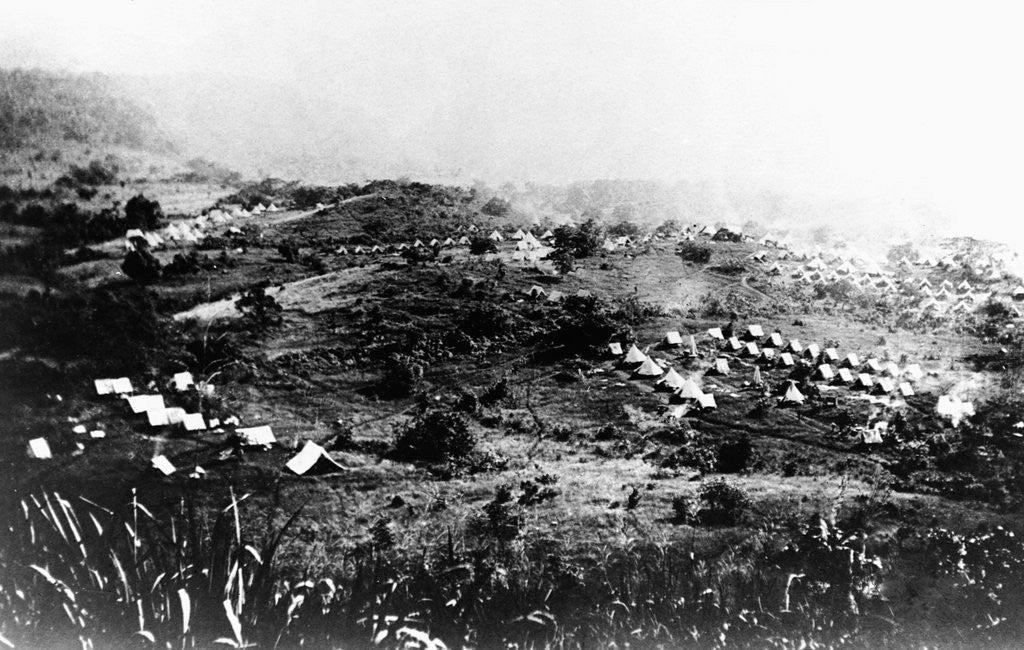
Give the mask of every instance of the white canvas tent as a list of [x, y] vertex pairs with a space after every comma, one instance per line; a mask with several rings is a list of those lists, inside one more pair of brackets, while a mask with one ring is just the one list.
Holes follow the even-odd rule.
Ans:
[[165, 476], [169, 476], [175, 473], [177, 470], [167, 457], [161, 454], [156, 456], [151, 459], [151, 464], [153, 468], [160, 472]]
[[126, 377], [108, 378], [94, 380], [94, 384], [98, 395], [117, 394], [125, 394], [134, 392], [130, 379]]
[[256, 427], [240, 428], [236, 429], [236, 433], [240, 438], [243, 445], [250, 446], [261, 446], [268, 447], [276, 443], [276, 438], [270, 426], [265, 425]]
[[652, 358], [647, 357], [641, 365], [641, 366], [634, 371], [635, 375], [643, 377], [654, 377], [662, 375], [664, 371]]
[[29, 440], [28, 444], [30, 457], [41, 460], [50, 459], [52, 458], [52, 453], [48, 441], [44, 438], [40, 437]]
[[610, 354], [615, 355], [619, 355], [623, 354], [621, 343], [617, 342], [610, 342], [609, 345], [609, 350]]
[[172, 378], [172, 382], [176, 390], [180, 391], [184, 391], [194, 384], [194, 378], [190, 372], [185, 371], [174, 374]]
[[794, 381], [790, 381], [788, 386], [780, 402], [782, 403], [802, 404], [805, 399], [804, 395], [799, 391]]
[[656, 381], [656, 384], [664, 385], [672, 389], [679, 389], [686, 381], [682, 376], [677, 373], [674, 369], [670, 367], [663, 376]]
[[302, 449], [286, 463], [286, 468], [298, 475], [324, 474], [342, 471], [346, 469], [331, 458], [325, 449], [312, 441], [307, 441]]
[[647, 359], [647, 356], [637, 348], [635, 344], [632, 344], [627, 353], [623, 361], [628, 364], [639, 364], [643, 362]]
[[680, 333], [674, 330], [666, 333], [664, 341], [666, 345], [674, 346], [678, 346], [682, 344], [682, 339]]

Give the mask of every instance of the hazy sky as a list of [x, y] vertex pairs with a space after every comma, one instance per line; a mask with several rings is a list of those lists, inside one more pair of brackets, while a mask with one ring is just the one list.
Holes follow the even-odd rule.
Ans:
[[363, 112], [381, 136], [409, 157], [444, 161], [481, 176], [563, 180], [601, 177], [710, 178], [823, 196], [924, 199], [959, 218], [1016, 219], [1024, 148], [1024, 40], [1019, 35], [1024, 3], [851, 2], [509, 2], [345, 2], [19, 1], [5, 3], [0, 29], [0, 63], [135, 74], [212, 72], [249, 77], [269, 85], [300, 87]]

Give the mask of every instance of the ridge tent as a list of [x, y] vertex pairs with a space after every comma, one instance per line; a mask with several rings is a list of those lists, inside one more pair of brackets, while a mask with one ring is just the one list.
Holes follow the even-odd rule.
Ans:
[[549, 293], [546, 301], [551, 302], [561, 302], [564, 298], [564, 292], [556, 290]]
[[758, 363], [766, 364], [770, 364], [775, 358], [776, 350], [775, 348], [763, 348], [757, 360]]
[[528, 291], [526, 292], [528, 296], [535, 299], [541, 297], [546, 296], [547, 292], [543, 288], [538, 285], [532, 285]]
[[415, 248], [425, 247], [423, 243], [420, 239], [416, 238], [412, 245]]
[[495, 229], [488, 237], [491, 241], [498, 242], [504, 241], [504, 237]]
[[735, 337], [731, 337], [726, 341], [725, 348], [730, 351], [737, 352], [744, 347], [739, 340]]
[[125, 394], [134, 392], [130, 379], [126, 377], [112, 378], [98, 379], [94, 380], [95, 389], [98, 395], [117, 394]]
[[698, 397], [697, 400], [698, 406], [703, 410], [713, 410], [718, 408], [713, 394], [705, 393]]
[[647, 356], [638, 349], [635, 344], [632, 344], [623, 360], [626, 364], [639, 364], [643, 362], [647, 359]]
[[138, 395], [130, 396], [126, 398], [129, 407], [134, 415], [152, 410], [161, 410], [165, 409], [165, 404], [162, 395], [156, 394], [150, 395]]
[[882, 368], [882, 373], [890, 377], [896, 378], [900, 375], [900, 371], [898, 365], [893, 362], [887, 362]]
[[826, 381], [830, 381], [835, 378], [835, 373], [831, 366], [826, 364], [823, 364], [818, 366], [815, 372], [816, 373], [816, 377]]
[[634, 371], [634, 375], [644, 377], [654, 377], [662, 375], [664, 371], [651, 357], [647, 357], [641, 365]]
[[184, 408], [176, 407], [167, 407], [165, 411], [168, 423], [172, 425], [184, 423], [186, 413]]
[[182, 423], [184, 427], [187, 431], [194, 431], [205, 430], [207, 426], [201, 413], [186, 413], [183, 418]]
[[899, 383], [898, 389], [903, 397], [907, 397], [914, 396], [915, 392], [912, 386], [909, 382], [904, 381]]
[[195, 383], [192, 374], [186, 371], [173, 374], [172, 381], [176, 390], [180, 392], [187, 390], [187, 388]]
[[730, 374], [730, 370], [728, 360], [724, 358], [717, 358], [714, 363], [713, 367], [710, 371], [716, 374], [725, 375]]
[[277, 442], [270, 426], [263, 426], [240, 428], [236, 429], [236, 433], [240, 438], [243, 445], [250, 446], [261, 446], [268, 447]]
[[443, 246], [448, 247], [454, 246], [456, 242], [455, 241], [455, 240], [450, 237], [449, 237], [444, 240], [443, 245]]
[[812, 360], [817, 359], [820, 355], [820, 350], [818, 344], [812, 343], [807, 346], [803, 353], [805, 357]]
[[783, 339], [779, 332], [772, 332], [763, 343], [761, 347], [783, 347], [784, 343]]
[[843, 366], [851, 368], [854, 368], [860, 365], [859, 357], [854, 353], [850, 353], [852, 354], [847, 355], [842, 362]]
[[546, 230], [541, 236], [541, 239], [549, 239], [554, 237], [554, 233], [549, 229], [550, 230]]
[[924, 374], [919, 364], [915, 363], [907, 366], [903, 372], [903, 374], [913, 380], [919, 380], [923, 378]]
[[348, 254], [348, 250], [345, 246], [341, 246], [337, 249], [336, 249], [335, 253], [341, 255], [346, 255]]
[[864, 373], [859, 373], [856, 378], [855, 387], [860, 388], [868, 389], [872, 387], [874, 383], [871, 375]]
[[438, 239], [434, 238], [427, 243], [431, 247], [435, 247], [440, 245], [440, 243]]
[[151, 459], [151, 466], [165, 476], [169, 476], [175, 473], [177, 470], [172, 463], [168, 460], [166, 456], [161, 454], [156, 456]]
[[166, 408], [161, 407], [159, 408], [151, 408], [146, 411], [148, 422], [151, 427], [166, 426], [170, 424]]
[[788, 352], [800, 354], [803, 350], [803, 347], [798, 339], [791, 339], [784, 349]]
[[717, 327], [706, 330], [709, 337], [716, 340], [725, 340], [722, 328]]
[[854, 378], [851, 372], [848, 368], [840, 368], [837, 375], [836, 382], [843, 384], [850, 384], [854, 382]]
[[785, 367], [791, 367], [795, 365], [795, 362], [793, 358], [791, 353], [787, 352], [779, 354], [779, 360], [778, 365]]
[[667, 331], [664, 341], [666, 345], [674, 346], [678, 346], [682, 344], [682, 340], [681, 336], [678, 331]]
[[883, 421], [882, 420], [869, 429], [865, 428], [862, 432], [862, 439], [864, 444], [881, 444], [883, 441], [882, 436], [882, 432], [886, 431], [888, 427], [888, 423]]
[[887, 394], [892, 393], [895, 389], [895, 384], [890, 378], [882, 377], [877, 380], [875, 392]]
[[623, 354], [621, 343], [617, 342], [612, 342], [608, 344], [610, 354], [615, 355], [619, 355]]
[[307, 440], [302, 449], [286, 463], [286, 468], [298, 475], [312, 474], [317, 475], [338, 472], [346, 469], [331, 458], [325, 449], [316, 443]]
[[838, 351], [834, 348], [825, 348], [823, 352], [824, 358], [830, 364], [839, 362], [839, 358]]
[[756, 343], [750, 341], [745, 344], [741, 353], [741, 356], [748, 357], [757, 357], [759, 353], [759, 350]]
[[869, 358], [865, 363], [865, 370], [870, 373], [875, 374], [882, 372], [882, 367], [880, 363], [877, 358]]
[[458, 245], [462, 246], [463, 245], [469, 245], [471, 244], [471, 240], [466, 236], [462, 236], [458, 241]]
[[29, 456], [35, 459], [41, 460], [50, 459], [52, 458], [52, 452], [47, 440], [42, 437], [30, 439], [28, 443], [29, 451]]
[[759, 339], [764, 337], [764, 333], [763, 329], [761, 325], [750, 325], [747, 329], [745, 336], [745, 338], [752, 339]]
[[525, 234], [522, 229], [517, 229], [513, 234], [511, 237], [514, 240], [522, 240], [525, 236]]

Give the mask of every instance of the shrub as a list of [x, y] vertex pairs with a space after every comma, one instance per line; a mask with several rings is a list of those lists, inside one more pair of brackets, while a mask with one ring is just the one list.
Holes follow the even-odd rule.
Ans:
[[484, 255], [482, 254], [497, 252], [497, 246], [493, 241], [486, 237], [474, 237], [471, 241], [469, 252], [474, 255]]
[[507, 485], [502, 485], [497, 488], [495, 496], [490, 502], [483, 507], [485, 518], [483, 525], [485, 531], [489, 533], [500, 542], [510, 542], [520, 535], [525, 524], [525, 515], [522, 506], [513, 501], [511, 487]]
[[677, 249], [677, 253], [684, 261], [705, 264], [709, 262], [711, 258], [711, 250], [709, 246], [695, 242], [689, 241], [681, 243]]
[[477, 441], [475, 436], [470, 430], [465, 414], [446, 410], [435, 409], [429, 410], [400, 432], [394, 443], [393, 455], [398, 459], [415, 462], [440, 463], [444, 462], [459, 463], [465, 460], [474, 449]]
[[259, 285], [250, 288], [245, 294], [235, 301], [235, 306], [242, 314], [242, 321], [244, 325], [253, 330], [260, 331], [281, 323], [283, 319], [281, 305], [271, 296], [267, 294], [264, 286]]
[[123, 272], [130, 278], [136, 281], [144, 284], [156, 281], [160, 277], [161, 265], [159, 261], [145, 248], [139, 248], [129, 252], [126, 256], [124, 261], [121, 267]]
[[745, 491], [721, 478], [717, 478], [704, 483], [700, 487], [699, 494], [703, 507], [700, 511], [700, 521], [704, 524], [734, 525], [740, 521], [750, 508], [751, 500]]
[[720, 473], [738, 473], [746, 470], [753, 454], [753, 448], [749, 437], [745, 435], [737, 440], [724, 442], [719, 446], [716, 468]]
[[423, 367], [413, 361], [409, 356], [395, 354], [389, 356], [384, 363], [384, 370], [378, 388], [378, 392], [385, 397], [396, 398], [406, 397], [412, 394], [423, 376]]

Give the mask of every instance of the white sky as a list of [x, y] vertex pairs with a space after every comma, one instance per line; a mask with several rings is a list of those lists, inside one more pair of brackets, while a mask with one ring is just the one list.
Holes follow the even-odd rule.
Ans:
[[963, 222], [1012, 220], [1019, 213], [1016, 186], [1024, 171], [1024, 111], [1022, 3], [856, 2], [528, 2], [464, 0], [457, 2], [178, 1], [17, 1], [5, 3], [0, 22], [0, 64], [138, 74], [190, 72], [242, 75], [267, 83], [311, 88], [368, 112], [390, 140], [405, 143], [409, 157], [426, 156], [459, 164], [482, 176], [565, 180], [602, 177], [733, 179], [756, 186], [825, 196], [903, 198], [929, 201]]

